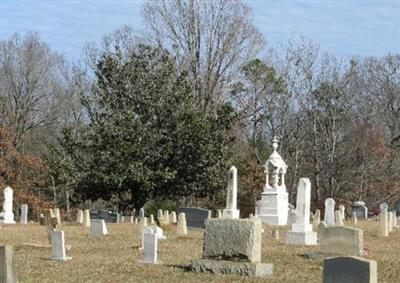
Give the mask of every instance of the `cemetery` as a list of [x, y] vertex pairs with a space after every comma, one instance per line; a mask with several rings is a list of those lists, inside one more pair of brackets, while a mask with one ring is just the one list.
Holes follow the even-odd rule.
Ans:
[[142, 0], [40, 1], [0, 1], [0, 283], [128, 282], [193, 283], [249, 282], [400, 283], [400, 1], [360, 1]]

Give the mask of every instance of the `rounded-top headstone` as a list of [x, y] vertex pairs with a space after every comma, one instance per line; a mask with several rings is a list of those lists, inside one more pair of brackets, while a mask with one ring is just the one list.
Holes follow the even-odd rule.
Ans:
[[325, 201], [325, 206], [334, 206], [335, 204], [335, 200], [332, 198], [327, 198]]
[[387, 203], [381, 203], [380, 206], [380, 212], [387, 212], [388, 211], [388, 207]]

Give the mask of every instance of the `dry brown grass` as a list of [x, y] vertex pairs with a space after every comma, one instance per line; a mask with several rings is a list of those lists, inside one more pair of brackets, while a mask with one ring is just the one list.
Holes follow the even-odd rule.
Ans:
[[[51, 252], [48, 248], [21, 247], [21, 243], [29, 242], [40, 244], [47, 244], [47, 239], [44, 227], [36, 224], [23, 225], [3, 225], [0, 231], [0, 244], [12, 244], [15, 248], [16, 266], [20, 282], [210, 282], [321, 282], [322, 274], [322, 258], [311, 259], [301, 256], [307, 252], [318, 251], [319, 247], [289, 247], [284, 244], [285, 229], [280, 229], [281, 240], [273, 240], [271, 236], [272, 227], [264, 226], [265, 232], [263, 236], [263, 251], [262, 262], [274, 264], [274, 275], [267, 278], [244, 278], [239, 276], [206, 274], [195, 274], [184, 270], [181, 266], [189, 264], [192, 260], [202, 257], [202, 230], [191, 231], [189, 237], [177, 238], [173, 231], [167, 232], [168, 240], [159, 241], [159, 260], [163, 263], [156, 265], [150, 265], [139, 263], [142, 257], [138, 249], [139, 241], [137, 230], [138, 225], [123, 223], [121, 224], [107, 224], [110, 235], [100, 238], [95, 238], [88, 235], [89, 229], [72, 225], [63, 225], [61, 229], [65, 231], [67, 244], [73, 245], [68, 254], [73, 260], [64, 263], [48, 260]], [[369, 253], [367, 258], [377, 260], [379, 282], [400, 282], [400, 229], [395, 230], [388, 238], [378, 238], [374, 235], [377, 229], [377, 222], [359, 221], [358, 227], [364, 229], [364, 240]]]

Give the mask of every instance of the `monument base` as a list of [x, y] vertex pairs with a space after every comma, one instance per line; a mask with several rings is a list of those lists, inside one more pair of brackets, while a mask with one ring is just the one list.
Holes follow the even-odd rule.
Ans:
[[289, 245], [317, 245], [317, 233], [311, 231], [305, 232], [296, 232], [288, 231], [286, 234], [286, 244]]
[[236, 209], [231, 210], [225, 209], [224, 208], [222, 217], [224, 218], [239, 219], [240, 213], [240, 211]]
[[273, 264], [260, 263], [240, 262], [221, 260], [204, 259], [200, 259], [195, 261], [191, 264], [190, 269], [194, 272], [208, 272], [218, 274], [237, 274], [247, 276], [254, 276], [259, 277], [271, 275], [273, 274]]

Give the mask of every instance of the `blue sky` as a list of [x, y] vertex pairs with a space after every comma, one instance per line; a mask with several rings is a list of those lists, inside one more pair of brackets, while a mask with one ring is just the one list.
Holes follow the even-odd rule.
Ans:
[[[364, 56], [381, 56], [387, 53], [400, 53], [400, 0], [382, 1], [361, 0], [347, 1], [339, 0], [311, 1], [262, 0], [257, 1], [246, 1], [253, 9], [254, 23], [265, 36], [268, 42], [268, 47], [277, 47], [291, 39], [303, 36], [320, 45], [321, 51], [334, 53], [339, 56], [348, 57], [357, 55]], [[142, 23], [141, 16], [141, 8], [144, 1], [120, 0], [89, 0], [83, 1], [67, 0], [0, 0], [1, 23], [0, 34], [2, 40], [6, 39], [15, 32], [38, 31], [42, 39], [49, 43], [52, 48], [64, 54], [70, 59], [78, 59], [82, 52], [82, 48], [86, 42], [98, 42], [104, 34], [111, 32], [124, 24], [128, 24], [140, 29]]]

